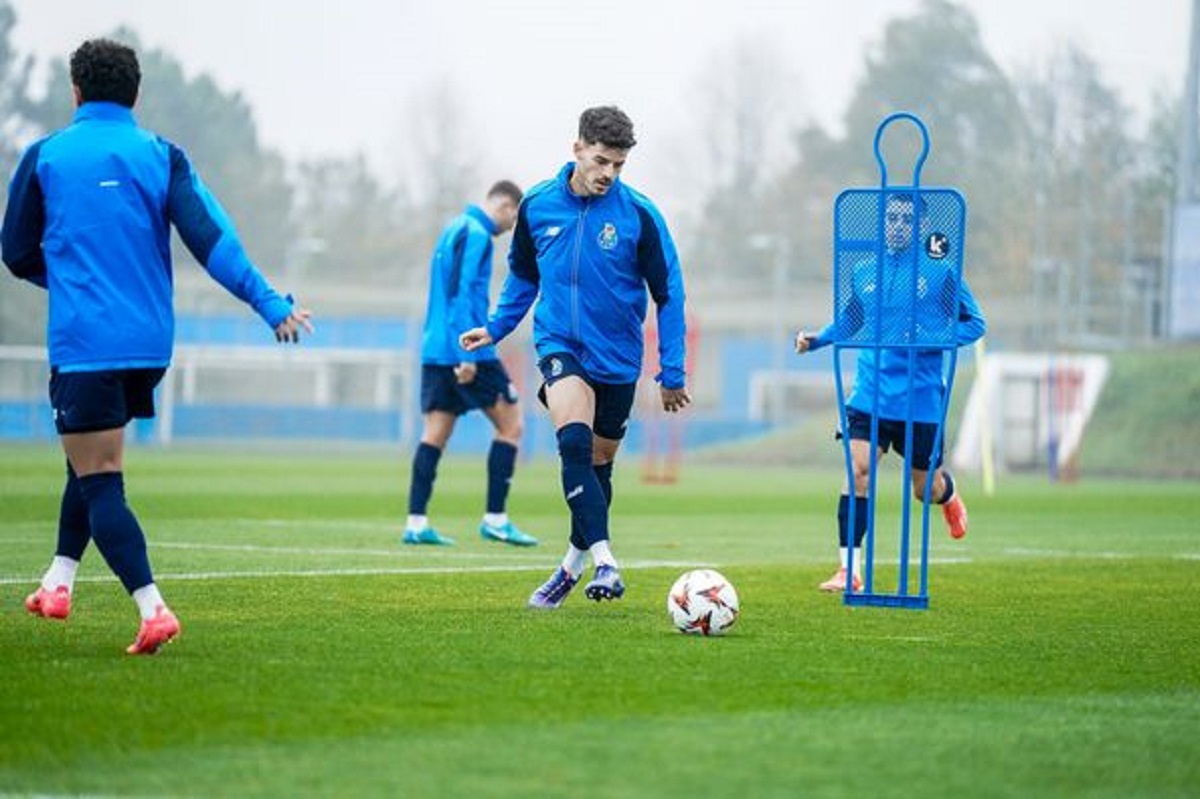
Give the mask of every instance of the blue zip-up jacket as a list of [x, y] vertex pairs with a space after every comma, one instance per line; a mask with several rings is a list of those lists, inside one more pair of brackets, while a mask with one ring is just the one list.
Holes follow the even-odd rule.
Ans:
[[[958, 346], [970, 345], [986, 333], [986, 321], [964, 278], [957, 287], [957, 313], [953, 312], [956, 284], [946, 264], [920, 253], [915, 303], [913, 293], [912, 255], [910, 251], [889, 254], [882, 270], [882, 292], [876, 285], [879, 276], [873, 256], [853, 266], [850, 287], [837, 320], [820, 331], [810, 346], [811, 351], [835, 342], [867, 342], [882, 339], [893, 341], [904, 336], [902, 329], [888, 326], [888, 320], [907, 320], [911, 311], [916, 321], [917, 335], [924, 340], [949, 340], [946, 324], [954, 324], [953, 337]], [[859, 349], [853, 391], [846, 405], [867, 414], [875, 413], [875, 392], [879, 392], [878, 412], [881, 419], [905, 420], [909, 405], [908, 350], [903, 348]], [[917, 350], [911, 387], [914, 422], [940, 423], [944, 393], [943, 350]], [[874, 297], [881, 297], [885, 332], [876, 334]], [[941, 325], [945, 333], [932, 328]]]
[[479, 206], [471, 205], [449, 223], [440, 235], [431, 260], [430, 284], [422, 344], [422, 363], [439, 365], [456, 365], [461, 362], [493, 360], [497, 358], [494, 346], [487, 346], [469, 353], [459, 346], [459, 335], [467, 330], [484, 325], [488, 317], [493, 250], [492, 237], [498, 232], [495, 224]]
[[684, 358], [685, 354], [684, 287], [677, 252], [661, 215], [649, 199], [617, 180], [603, 196], [579, 197], [568, 186], [575, 164], [567, 163], [555, 178], [531, 188], [520, 207], [509, 256], [510, 272], [487, 329], [495, 342], [510, 334], [537, 299], [534, 315], [534, 342], [539, 358], [558, 352], [574, 354], [592, 379], [609, 384], [634, 383], [640, 376], [643, 351], [643, 324], [647, 309], [647, 291], [656, 303], [661, 371], [656, 378], [664, 387], [677, 389], [685, 386]]
[[163, 367], [170, 363], [174, 333], [173, 284], [170, 250], [170, 226], [173, 222], [187, 248], [220, 284], [255, 310], [274, 329], [291, 313], [291, 304], [267, 283], [247, 257], [228, 217], [197, 176], [184, 152], [172, 143], [137, 126], [131, 109], [108, 101], [81, 104], [69, 126], [34, 143], [24, 153], [12, 179], [0, 239], [3, 260], [14, 274], [49, 290], [48, 348], [50, 365], [64, 372]]

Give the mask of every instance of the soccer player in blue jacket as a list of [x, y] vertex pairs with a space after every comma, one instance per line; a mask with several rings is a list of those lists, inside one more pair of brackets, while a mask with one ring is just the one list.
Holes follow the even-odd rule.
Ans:
[[70, 57], [70, 72], [77, 109], [71, 125], [32, 144], [24, 153], [12, 179], [0, 239], [3, 259], [13, 274], [46, 289], [49, 296], [48, 351], [51, 374], [49, 392], [55, 423], [67, 460], [67, 478], [61, 503], [56, 554], [39, 587], [24, 603], [31, 613], [56, 620], [69, 616], [75, 572], [90, 540], [136, 602], [142, 622], [129, 654], [152, 654], [179, 633], [180, 625], [153, 580], [142, 529], [126, 502], [123, 477], [124, 427], [132, 419], [154, 416], [153, 391], [171, 361], [174, 327], [170, 238], [171, 223], [194, 256], [218, 282], [257, 312], [281, 342], [298, 340], [300, 328], [311, 331], [310, 311], [296, 308], [269, 285], [247, 257], [224, 212], [198, 178], [182, 149], [137, 125], [132, 112], [142, 76], [135, 51], [108, 39], [86, 40]]
[[561, 460], [562, 487], [573, 518], [569, 547], [560, 568], [529, 597], [531, 607], [558, 608], [581, 578], [589, 553], [595, 565], [594, 577], [585, 587], [585, 596], [595, 601], [620, 598], [626, 591], [609, 543], [609, 507], [612, 500], [612, 466], [630, 414], [643, 355], [643, 324], [650, 296], [656, 304], [661, 371], [657, 378], [665, 411], [677, 412], [690, 402], [684, 371], [685, 337], [683, 282], [677, 252], [661, 215], [651, 201], [618, 179], [635, 140], [630, 118], [614, 106], [585, 109], [580, 118], [573, 163], [565, 164], [556, 177], [532, 188], [521, 205], [509, 255], [510, 271], [496, 309], [487, 324], [462, 333], [463, 348], [473, 350], [497, 342], [513, 331], [534, 303], [533, 336], [544, 383], [541, 394], [555, 428]]
[[506, 180], [495, 183], [486, 195], [484, 206], [470, 205], [443, 229], [432, 256], [428, 302], [422, 342], [421, 402], [423, 415], [423, 434], [413, 459], [409, 497], [409, 514], [402, 540], [406, 544], [453, 545], [453, 541], [428, 524], [427, 511], [440, 457], [453, 432], [458, 417], [474, 409], [481, 409], [496, 430], [487, 459], [488, 485], [485, 512], [480, 528], [481, 538], [521, 546], [535, 546], [538, 541], [515, 526], [504, 511], [522, 432], [522, 416], [517, 393], [493, 346], [466, 352], [459, 344], [460, 332], [487, 322], [494, 237], [512, 230], [523, 194], [517, 185]]
[[[868, 520], [867, 495], [869, 486], [871, 417], [879, 394], [878, 457], [893, 448], [903, 457], [910, 457], [912, 492], [923, 501], [929, 470], [933, 469], [932, 499], [941, 506], [950, 535], [958, 540], [967, 534], [968, 512], [950, 474], [942, 468], [942, 446], [933, 451], [946, 389], [943, 374], [944, 353], [940, 350], [917, 351], [910, 383], [908, 350], [897, 348], [877, 350], [865, 348], [858, 352], [854, 389], [847, 403], [846, 413], [855, 486], [855, 552], [860, 554]], [[886, 199], [884, 226], [886, 258], [882, 271], [882, 286], [875, 286], [879, 275], [873, 256], [855, 266], [840, 319], [855, 329], [838, 330], [836, 321], [815, 334], [801, 330], [794, 341], [799, 354], [828, 346], [839, 332], [844, 339], [866, 330], [874, 324], [873, 299], [881, 298], [884, 321], [914, 312], [919, 326], [954, 324], [954, 337], [959, 346], [970, 345], [986, 333], [986, 321], [965, 280], [957, 282], [943, 262], [923, 251], [917, 255], [917, 296], [914, 301], [911, 245], [925, 237], [914, 237], [914, 223], [919, 227], [925, 216], [924, 198], [920, 202], [922, 220], [916, 220], [913, 195], [899, 191]], [[844, 485], [838, 508], [840, 566], [830, 579], [820, 584], [821, 591], [844, 592], [847, 578], [849, 539], [849, 488]], [[905, 421], [911, 393], [913, 412], [913, 451], [905, 454]], [[853, 590], [861, 590], [861, 570], [856, 559]]]

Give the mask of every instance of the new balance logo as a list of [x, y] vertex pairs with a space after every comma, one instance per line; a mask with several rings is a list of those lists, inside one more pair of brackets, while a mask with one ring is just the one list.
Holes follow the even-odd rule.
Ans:
[[575, 497], [580, 495], [584, 491], [582, 484], [572, 489], [566, 496], [566, 500], [569, 501]]

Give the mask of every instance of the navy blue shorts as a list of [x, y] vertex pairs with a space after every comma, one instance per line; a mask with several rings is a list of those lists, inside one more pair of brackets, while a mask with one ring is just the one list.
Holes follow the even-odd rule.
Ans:
[[518, 395], [501, 361], [497, 360], [477, 361], [475, 379], [469, 384], [459, 384], [453, 366], [423, 364], [421, 378], [421, 408], [423, 413], [441, 411], [460, 416], [473, 410], [491, 408], [501, 400], [513, 405], [518, 402]]
[[49, 391], [56, 429], [59, 434], [87, 433], [122, 428], [133, 418], [154, 418], [155, 412], [153, 392], [165, 373], [165, 367], [87, 372], [62, 372], [52, 368]]
[[[913, 422], [912, 440], [913, 450], [911, 464], [913, 469], [928, 471], [941, 465], [943, 453], [940, 441], [937, 453], [932, 453], [935, 438], [937, 437], [938, 424], [926, 422]], [[891, 448], [901, 455], [905, 456], [905, 422], [880, 418], [878, 428], [878, 445], [885, 453]], [[871, 415], [848, 406], [846, 411], [851, 440], [870, 441]]]
[[564, 377], [573, 375], [579, 377], [592, 388], [595, 396], [595, 409], [592, 427], [594, 433], [603, 438], [618, 440], [623, 439], [636, 394], [636, 382], [621, 384], [607, 384], [592, 380], [575, 357], [567, 353], [556, 353], [547, 356], [539, 361], [538, 366], [545, 382], [538, 392], [538, 399], [546, 406], [545, 389]]

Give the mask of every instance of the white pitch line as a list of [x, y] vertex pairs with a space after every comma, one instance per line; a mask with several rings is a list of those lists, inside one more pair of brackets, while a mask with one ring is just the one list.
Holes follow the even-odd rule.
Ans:
[[[366, 555], [403, 558], [410, 558], [416, 556], [436, 556], [434, 552], [427, 548], [420, 552], [395, 549], [339, 548], [273, 546], [242, 544], [210, 544], [187, 542], [155, 542], [148, 545], [152, 548], [246, 552], [280, 554], [325, 555]], [[509, 560], [521, 557], [528, 560], [530, 555], [488, 553], [446, 552], [444, 557], [490, 560]]]
[[[1162, 556], [1154, 553], [1133, 553], [1110, 551], [1062, 550], [1011, 547], [1000, 550], [1005, 555], [1024, 557], [1078, 559], [1140, 560], [1158, 558]], [[1200, 553], [1186, 552], [1176, 552], [1168, 555], [1166, 559], [1175, 560], [1195, 560], [1200, 559]]]
[[[244, 523], [260, 524], [271, 527], [291, 527], [324, 526], [335, 524], [340, 529], [394, 529], [398, 531], [403, 531], [403, 523], [394, 519], [380, 518], [373, 520], [344, 520], [323, 518], [303, 519], [269, 518], [256, 519], [243, 518], [235, 520]], [[201, 519], [196, 519], [192, 521], [199, 521], [211, 526], [213, 520]]]
[[[404, 558], [411, 558], [416, 556], [431, 557], [443, 556], [458, 559], [493, 560], [531, 559], [530, 555], [511, 552], [505, 554], [493, 553], [448, 552], [440, 553], [426, 546], [419, 552], [414, 549], [406, 551], [400, 549], [340, 548], [277, 546], [241, 544], [216, 544], [185, 542], [147, 541], [148, 549], [173, 549], [203, 551], [225, 551], [251, 553], [307, 555], [317, 556], [328, 555], [359, 555]], [[0, 543], [46, 544], [44, 539], [0, 539]]]
[[[155, 582], [176, 581], [212, 581], [231, 579], [288, 577], [320, 577], [494, 573], [538, 571], [552, 568], [553, 564], [542, 563], [538, 564], [517, 564], [490, 566], [421, 566], [386, 568], [338, 569], [253, 570], [198, 572], [160, 572], [155, 574]], [[699, 568], [712, 565], [692, 562], [643, 560], [639, 561], [626, 561], [622, 568], [635, 569], [664, 568]], [[22, 585], [37, 581], [37, 576], [0, 576], [0, 585]], [[116, 578], [110, 575], [76, 577], [76, 583], [92, 583], [115, 582]]]
[[939, 641], [939, 638], [924, 636], [904, 636], [886, 635], [880, 636], [858, 635], [848, 635], [844, 637], [850, 640], [891, 641], [902, 643], [933, 643]]

